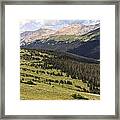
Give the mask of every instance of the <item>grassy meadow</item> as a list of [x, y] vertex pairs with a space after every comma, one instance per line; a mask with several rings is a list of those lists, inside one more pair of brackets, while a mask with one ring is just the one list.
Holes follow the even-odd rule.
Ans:
[[81, 100], [98, 100], [100, 99], [99, 90], [100, 92], [99, 73], [99, 64], [95, 64], [81, 63], [79, 62], [64, 56], [60, 56], [50, 51], [38, 50], [40, 51], [29, 49], [21, 49], [20, 54], [20, 99], [23, 100], [76, 100], [74, 99]]

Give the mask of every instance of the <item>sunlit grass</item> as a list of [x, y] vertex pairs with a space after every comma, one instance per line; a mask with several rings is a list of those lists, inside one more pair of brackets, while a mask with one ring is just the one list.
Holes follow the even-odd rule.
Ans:
[[[88, 99], [93, 100], [99, 100], [100, 98], [100, 96], [95, 94], [87, 93], [88, 90], [89, 92], [89, 88], [86, 83], [83, 83], [82, 80], [74, 79], [71, 78], [71, 76], [67, 76], [65, 72], [63, 72], [59, 69], [44, 69], [40, 67], [31, 66], [32, 63], [36, 63], [44, 64], [44, 61], [41, 60], [44, 58], [36, 55], [34, 58], [40, 58], [40, 60], [27, 60], [21, 59], [20, 64], [20, 75], [21, 73], [20, 80], [20, 99], [25, 100], [73, 100], [73, 94], [78, 94]], [[30, 50], [26, 50], [22, 49], [20, 54], [21, 56], [27, 54], [27, 55], [31, 55]], [[37, 54], [43, 55], [44, 56], [53, 57], [53, 55], [49, 55], [45, 53], [38, 52]], [[63, 84], [59, 82], [62, 80], [64, 82], [70, 81], [72, 83], [71, 85], [66, 83]], [[57, 75], [59, 74], [62, 73], [62, 75], [61, 76]], [[28, 85], [28, 81], [32, 82], [30, 83]], [[34, 77], [32, 77], [28, 75], [32, 75]], [[48, 80], [52, 80], [51, 82]], [[51, 64], [50, 66], [52, 66]], [[36, 77], [38, 78], [35, 78]], [[35, 84], [32, 84], [33, 83]]]

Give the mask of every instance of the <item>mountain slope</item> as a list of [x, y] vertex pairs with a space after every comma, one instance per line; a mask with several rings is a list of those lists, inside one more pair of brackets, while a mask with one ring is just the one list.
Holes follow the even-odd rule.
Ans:
[[68, 52], [78, 55], [90, 58], [99, 59], [100, 59], [100, 48], [99, 44], [100, 44], [99, 38], [93, 41], [89, 41], [82, 44], [78, 47], [70, 50], [68, 50]]
[[98, 28], [99, 28], [100, 25], [99, 24], [91, 25], [75, 24], [70, 24], [72, 25], [66, 26], [64, 27], [55, 32], [55, 35], [82, 35]]
[[[71, 41], [67, 39], [62, 41], [58, 39], [57, 40], [55, 36], [54, 39], [49, 39], [49, 38], [45, 40], [40, 40], [42, 39], [34, 41], [32, 43], [24, 45], [25, 46], [21, 46], [21, 48], [36, 49], [50, 50], [54, 51], [65, 52], [69, 52], [73, 54], [76, 54], [77, 55], [86, 57], [95, 59], [99, 59], [100, 57], [100, 30], [98, 27], [98, 29], [91, 31], [79, 37], [79, 40], [78, 38], [77, 40], [75, 35], [71, 40]], [[64, 39], [63, 37], [62, 39]]]
[[20, 37], [21, 41], [21, 45], [29, 44], [30, 43], [34, 41], [39, 39], [40, 40], [52, 39], [60, 41], [61, 40], [65, 40], [63, 39], [67, 40], [76, 39], [74, 38], [79, 39], [81, 35], [87, 34], [89, 32], [99, 28], [100, 25], [99, 24], [91, 25], [87, 25], [75, 24], [71, 24], [71, 25], [63, 27], [63, 28], [57, 30], [47, 29], [41, 28], [35, 31], [27, 31], [23, 33], [21, 33]]
[[68, 50], [69, 53], [70, 51], [70, 53], [86, 57], [96, 59], [100, 59], [100, 29], [96, 29], [98, 30], [95, 30], [91, 32], [90, 32], [87, 34], [85, 35], [89, 36], [89, 40], [85, 42], [85, 41], [77, 47], [73, 49]]
[[20, 37], [21, 35], [21, 45], [27, 44], [28, 42], [28, 44], [38, 39], [44, 39], [50, 37], [48, 36], [54, 33], [54, 30], [50, 29], [42, 29], [41, 27], [41, 29], [34, 31], [30, 31], [22, 33], [21, 33]]

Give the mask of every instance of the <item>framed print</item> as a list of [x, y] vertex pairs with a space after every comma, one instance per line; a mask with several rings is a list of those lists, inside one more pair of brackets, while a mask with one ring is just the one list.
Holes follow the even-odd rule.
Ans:
[[119, 119], [119, 72], [118, 68], [119, 46], [119, 2], [117, 1], [47, 1], [5, 1], [1, 3], [1, 55], [1, 118], [6, 119], [72, 119]]

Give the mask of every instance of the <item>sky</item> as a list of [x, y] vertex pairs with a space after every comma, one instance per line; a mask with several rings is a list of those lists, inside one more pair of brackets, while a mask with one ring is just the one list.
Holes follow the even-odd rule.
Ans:
[[73, 24], [80, 24], [89, 25], [99, 23], [101, 22], [98, 20], [23, 20], [25, 21], [21, 21], [20, 24], [20, 31], [21, 33], [27, 31], [33, 31], [37, 30], [41, 28], [53, 29], [56, 30], [65, 26]]

